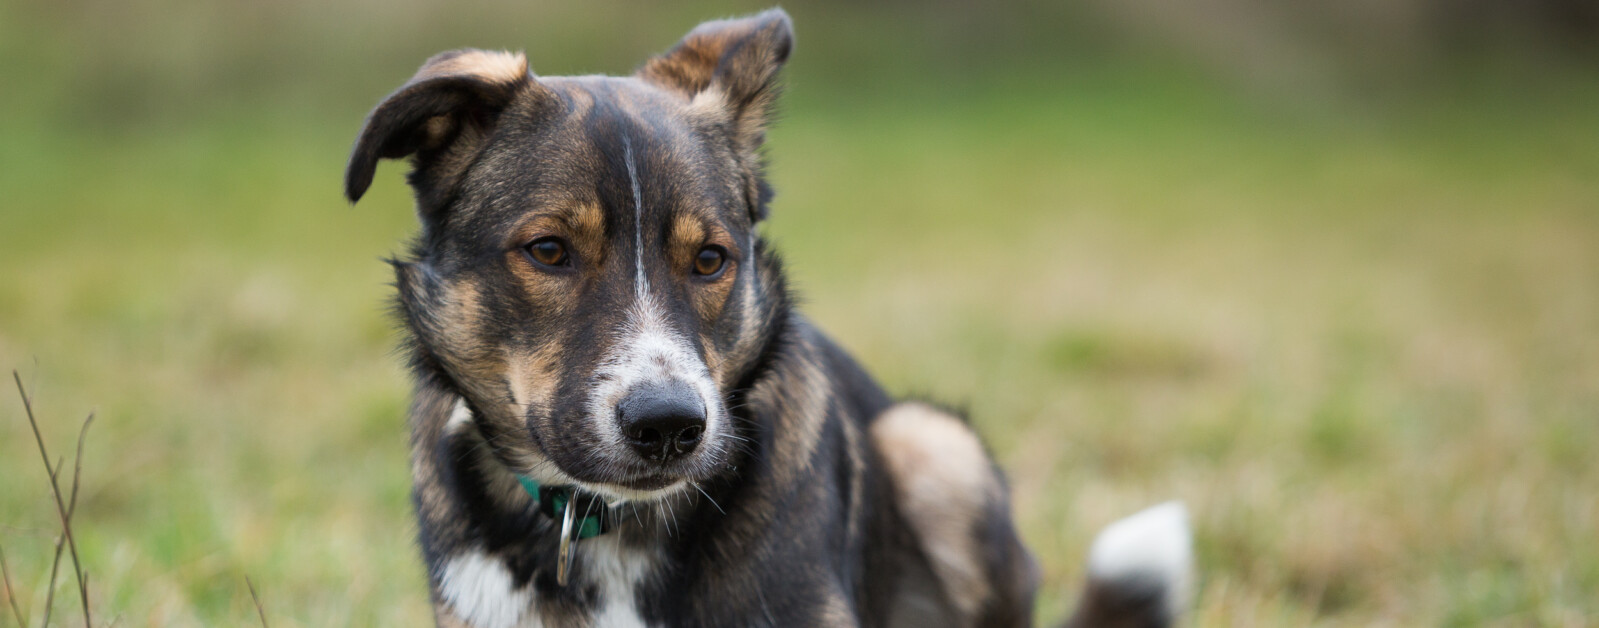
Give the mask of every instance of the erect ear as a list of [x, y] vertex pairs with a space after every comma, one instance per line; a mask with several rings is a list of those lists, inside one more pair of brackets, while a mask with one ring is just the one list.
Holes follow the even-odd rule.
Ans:
[[777, 74], [791, 53], [794, 35], [790, 18], [782, 9], [775, 8], [749, 17], [706, 22], [695, 28], [670, 50], [649, 60], [637, 73], [640, 78], [695, 99], [703, 94], [719, 98], [730, 117], [735, 137], [745, 151], [759, 148], [767, 117], [777, 95]]
[[781, 9], [774, 8], [749, 17], [706, 22], [695, 28], [670, 50], [649, 60], [635, 73], [639, 78], [687, 97], [695, 108], [704, 107], [724, 130], [745, 173], [745, 195], [754, 221], [764, 220], [771, 190], [763, 180], [758, 152], [778, 93], [777, 75], [792, 50], [794, 37], [790, 17]]
[[488, 136], [503, 111], [523, 90], [538, 89], [522, 54], [464, 49], [441, 53], [428, 60], [409, 81], [379, 104], [369, 115], [353, 149], [345, 175], [345, 194], [353, 204], [370, 187], [378, 160], [416, 154], [411, 180], [421, 207], [427, 208], [430, 194], [448, 187], [459, 177]]

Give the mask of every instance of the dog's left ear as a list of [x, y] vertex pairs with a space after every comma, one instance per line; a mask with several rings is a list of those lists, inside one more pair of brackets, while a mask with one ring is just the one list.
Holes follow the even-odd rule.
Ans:
[[[791, 19], [783, 9], [774, 8], [752, 16], [703, 23], [691, 31], [673, 48], [645, 63], [637, 72], [639, 78], [684, 95], [697, 105], [706, 104], [720, 110], [734, 148], [752, 172], [758, 169], [758, 150], [764, 140], [765, 128], [778, 94], [778, 73], [790, 55], [794, 38]], [[763, 212], [764, 198], [752, 198], [752, 207], [759, 218]], [[765, 198], [769, 193], [753, 188], [760, 187], [752, 173], [752, 195]]]

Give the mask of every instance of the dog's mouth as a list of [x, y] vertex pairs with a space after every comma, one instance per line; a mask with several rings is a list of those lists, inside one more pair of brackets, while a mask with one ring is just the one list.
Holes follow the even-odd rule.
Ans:
[[691, 478], [675, 474], [657, 473], [621, 479], [585, 480], [563, 473], [552, 474], [548, 472], [529, 471], [524, 474], [533, 477], [543, 476], [537, 481], [569, 486], [599, 496], [608, 504], [614, 506], [629, 502], [638, 503], [658, 501], [687, 490], [696, 482]]
[[707, 429], [701, 437], [698, 450], [677, 459], [666, 461], [651, 461], [624, 445], [602, 442], [568, 442], [568, 438], [539, 433], [537, 427], [529, 431], [531, 447], [505, 459], [513, 472], [546, 485], [571, 486], [602, 497], [609, 504], [657, 501], [687, 490], [692, 486], [711, 478], [725, 465], [723, 447], [719, 440], [727, 437]]
[[632, 491], [643, 491], [652, 492], [661, 490], [677, 483], [687, 481], [686, 479], [664, 474], [656, 474], [617, 484], [619, 486]]
[[622, 483], [600, 483], [576, 482], [575, 486], [583, 490], [603, 497], [607, 503], [613, 506], [625, 503], [643, 503], [657, 501], [686, 490], [693, 483], [688, 479], [661, 475]]
[[[586, 469], [569, 471], [561, 469], [554, 474], [549, 473], [553, 465], [547, 464], [537, 465], [527, 472], [560, 476], [547, 478], [547, 481], [569, 484], [606, 497], [608, 501], [652, 501], [685, 490], [690, 486], [708, 479], [717, 463], [711, 460], [704, 460], [682, 465], [672, 465], [667, 468], [640, 468], [635, 465], [615, 465], [603, 463], [596, 465], [585, 465]], [[594, 473], [596, 467], [609, 470], [603, 473]], [[603, 457], [605, 454], [591, 454], [586, 458]], [[624, 470], [617, 467], [629, 467]]]

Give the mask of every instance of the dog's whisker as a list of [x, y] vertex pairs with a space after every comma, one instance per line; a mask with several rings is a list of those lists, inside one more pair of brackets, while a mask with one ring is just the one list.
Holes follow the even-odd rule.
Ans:
[[698, 483], [690, 482], [689, 484], [708, 500], [719, 512], [725, 516], [726, 512]]

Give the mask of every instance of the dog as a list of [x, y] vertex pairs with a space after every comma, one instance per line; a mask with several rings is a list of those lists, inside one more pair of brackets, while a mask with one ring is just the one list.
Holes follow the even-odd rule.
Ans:
[[[853, 359], [795, 310], [778, 257], [757, 232], [774, 196], [763, 175], [762, 142], [794, 38], [789, 15], [776, 8], [753, 16], [703, 23], [631, 76], [539, 77], [520, 54], [467, 49], [438, 54], [370, 113], [355, 143], [344, 180], [352, 204], [370, 187], [379, 160], [409, 157], [419, 232], [406, 258], [391, 261], [416, 389], [409, 416], [414, 505], [437, 625], [445, 627], [635, 626], [1030, 626], [1038, 574], [1011, 521], [1006, 481], [965, 419], [928, 404], [894, 401]], [[1091, 547], [1087, 588], [1071, 626], [1165, 626], [1177, 617], [1187, 585], [1189, 538], [1182, 508], [1171, 503], [1114, 524]]]

